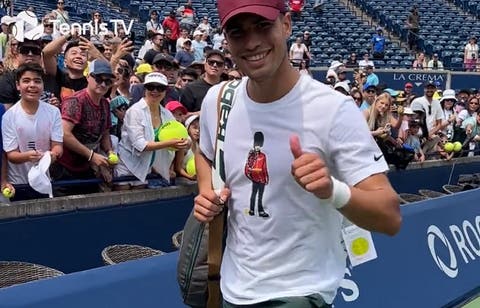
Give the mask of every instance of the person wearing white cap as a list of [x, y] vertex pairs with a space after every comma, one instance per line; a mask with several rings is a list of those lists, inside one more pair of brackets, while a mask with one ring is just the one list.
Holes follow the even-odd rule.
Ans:
[[0, 34], [0, 59], [4, 58], [6, 54], [6, 49], [8, 38], [8, 36], [11, 32], [11, 24], [12, 26], [14, 22], [15, 24], [15, 19], [10, 16], [6, 15], [1, 18], [0, 23], [1, 21], [1, 28], [2, 32]]
[[443, 96], [440, 100], [440, 105], [441, 105], [444, 117], [442, 124], [442, 131], [447, 137], [450, 141], [453, 137], [454, 127], [456, 120], [456, 115], [453, 107], [457, 101], [456, 94], [455, 96], [455, 91], [451, 89], [448, 89], [443, 92]]
[[207, 45], [207, 43], [206, 42], [202, 40], [203, 34], [203, 32], [199, 30], [195, 30], [193, 34], [192, 48], [194, 55], [194, 61], [203, 61], [204, 59], [204, 49]]
[[118, 182], [113, 188], [117, 190], [126, 190], [134, 188], [144, 188], [147, 184], [146, 177], [152, 170], [161, 175], [165, 180], [170, 181], [170, 167], [175, 156], [178, 155], [180, 160], [183, 160], [184, 151], [169, 151], [168, 148], [173, 148], [179, 150], [187, 148], [188, 144], [188, 139], [173, 139], [166, 141], [159, 141], [158, 137], [158, 133], [162, 125], [167, 122], [175, 120], [175, 116], [160, 104], [165, 96], [168, 85], [168, 81], [166, 76], [158, 72], [154, 72], [147, 75], [143, 84], [145, 89], [145, 96], [126, 111], [119, 146], [119, 162], [114, 171], [116, 177], [132, 175], [136, 177], [139, 181]]
[[178, 175], [187, 178], [191, 180], [195, 180], [197, 175], [192, 175], [188, 174], [186, 170], [189, 160], [193, 159], [194, 155], [198, 149], [198, 144], [200, 137], [199, 114], [192, 114], [186, 119], [184, 124], [187, 129], [189, 135], [190, 143], [190, 147], [185, 150], [185, 154], [183, 160], [175, 159], [175, 170]]

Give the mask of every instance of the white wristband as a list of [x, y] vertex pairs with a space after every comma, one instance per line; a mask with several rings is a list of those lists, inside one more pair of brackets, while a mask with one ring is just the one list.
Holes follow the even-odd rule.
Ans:
[[347, 204], [350, 200], [351, 196], [351, 191], [349, 186], [345, 183], [338, 180], [332, 176], [331, 178], [333, 187], [332, 190], [332, 194], [330, 198], [325, 200], [328, 202], [337, 210], [342, 208], [347, 205]]

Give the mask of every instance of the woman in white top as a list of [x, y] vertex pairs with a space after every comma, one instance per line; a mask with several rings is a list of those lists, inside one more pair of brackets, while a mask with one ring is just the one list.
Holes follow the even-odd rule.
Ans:
[[306, 54], [309, 60], [310, 58], [311, 60], [311, 56], [306, 45], [302, 43], [302, 39], [301, 37], [297, 37], [295, 43], [291, 46], [289, 54], [290, 60], [294, 66], [299, 66], [301, 61], [304, 59], [304, 55]]
[[474, 71], [476, 70], [476, 66], [478, 59], [478, 55], [479, 49], [477, 44], [477, 40], [475, 36], [473, 36], [473, 38], [472, 36], [467, 44], [466, 43], [464, 54], [464, 62], [465, 70], [468, 71]]
[[146, 179], [147, 175], [152, 171], [159, 174], [169, 182], [170, 176], [170, 167], [175, 155], [180, 155], [179, 159], [183, 159], [184, 151], [173, 152], [167, 148], [184, 149], [188, 146], [188, 139], [176, 139], [165, 141], [158, 141], [157, 137], [159, 129], [164, 123], [175, 119], [172, 113], [159, 104], [165, 96], [168, 85], [168, 80], [163, 74], [155, 72], [147, 75], [144, 82], [145, 93], [145, 97], [130, 107], [126, 112], [122, 129], [121, 140], [119, 144], [119, 162], [115, 169], [115, 177], [133, 175], [140, 181], [126, 182], [122, 182], [115, 185], [115, 190], [126, 190], [134, 188], [144, 188], [147, 184]]
[[57, 9], [53, 10], [52, 13], [54, 13], [56, 18], [57, 21], [58, 19], [58, 24], [55, 26], [59, 27], [59, 25], [67, 23], [68, 25], [69, 21], [69, 16], [68, 11], [65, 10], [65, 4], [64, 0], [58, 0], [57, 3]]

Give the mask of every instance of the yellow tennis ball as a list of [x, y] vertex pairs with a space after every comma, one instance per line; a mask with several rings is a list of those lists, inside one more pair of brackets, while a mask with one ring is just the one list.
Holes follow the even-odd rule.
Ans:
[[453, 145], [454, 146], [453, 151], [456, 152], [460, 152], [462, 149], [462, 144], [458, 141], [456, 142], [454, 142]]
[[[166, 141], [174, 139], [184, 139], [188, 138], [188, 132], [185, 126], [181, 123], [177, 121], [173, 120], [164, 123], [160, 128], [157, 136], [159, 141]], [[174, 151], [178, 150], [174, 148], [169, 148], [170, 150]]]
[[369, 248], [369, 244], [367, 240], [365, 238], [361, 237], [359, 237], [352, 241], [351, 248], [352, 253], [357, 256], [359, 256], [363, 255], [368, 252]]
[[108, 156], [108, 160], [109, 164], [114, 165], [118, 164], [119, 160], [119, 159], [118, 155], [114, 153], [110, 153]]
[[196, 174], [196, 170], [194, 157], [193, 156], [187, 161], [186, 168], [186, 172], [191, 176], [195, 176]]
[[448, 153], [452, 152], [454, 149], [454, 144], [450, 142], [446, 142], [448, 143], [445, 143], [444, 148], [444, 150]]
[[9, 199], [13, 197], [14, 196], [14, 192], [9, 188], [7, 187], [3, 189], [2, 193], [4, 197]]

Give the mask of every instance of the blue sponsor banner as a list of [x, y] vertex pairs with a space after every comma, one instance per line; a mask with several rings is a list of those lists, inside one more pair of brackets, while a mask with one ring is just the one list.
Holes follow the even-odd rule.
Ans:
[[480, 286], [480, 209], [478, 205], [480, 190], [475, 190], [402, 207], [403, 223], [400, 233], [392, 238], [378, 234], [372, 235], [379, 258], [352, 268], [347, 268], [345, 277], [335, 301], [335, 308], [362, 307], [440, 307], [454, 301]]
[[450, 88], [458, 90], [463, 89], [469, 89], [473, 88], [478, 89], [480, 88], [480, 74], [458, 74], [452, 73], [451, 78], [451, 86]]

